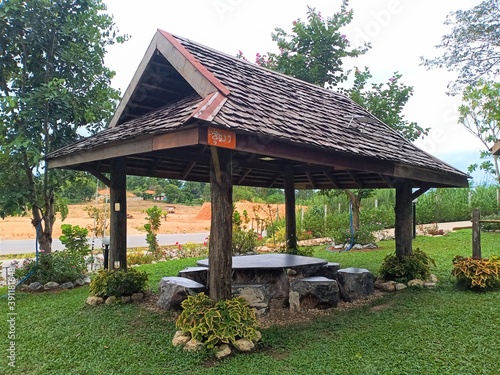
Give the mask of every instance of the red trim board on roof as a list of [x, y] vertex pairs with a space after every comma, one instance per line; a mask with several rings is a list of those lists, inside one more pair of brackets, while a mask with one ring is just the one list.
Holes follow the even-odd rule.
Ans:
[[183, 55], [190, 64], [194, 67], [208, 80], [220, 91], [223, 95], [228, 96], [230, 93], [229, 89], [225, 86], [206, 68], [171, 34], [165, 31], [158, 29], [158, 32], [166, 38], [172, 45], [176, 49]]

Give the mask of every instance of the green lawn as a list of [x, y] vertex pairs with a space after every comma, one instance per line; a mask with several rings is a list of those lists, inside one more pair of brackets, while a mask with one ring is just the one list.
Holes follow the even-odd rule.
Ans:
[[[89, 307], [84, 304], [89, 289], [84, 288], [56, 293], [26, 294], [17, 292], [16, 353], [16, 369], [7, 368], [7, 299], [0, 299], [1, 339], [0, 374], [41, 374], [45, 375], [102, 374], [334, 374], [498, 374], [500, 370], [500, 292], [477, 293], [457, 290], [450, 275], [453, 255], [471, 255], [471, 231], [465, 230], [440, 238], [418, 238], [414, 245], [429, 253], [436, 260], [437, 266], [435, 272], [441, 280], [438, 290], [405, 291], [388, 295], [368, 306], [334, 313], [311, 322], [285, 328], [277, 327], [262, 330], [263, 339], [257, 352], [249, 354], [238, 354], [222, 361], [212, 360], [206, 353], [188, 354], [171, 346], [170, 341], [175, 331], [174, 322], [169, 313], [158, 313], [133, 305]], [[394, 242], [384, 242], [379, 250], [364, 252], [329, 253], [319, 247], [316, 256], [341, 263], [343, 267], [357, 266], [367, 268], [376, 273], [384, 256], [394, 250]], [[161, 276], [174, 275], [186, 265], [195, 265], [194, 258], [140, 267], [150, 273], [151, 285], [155, 292]], [[483, 255], [500, 254], [496, 245], [500, 239], [500, 234], [483, 234]], [[375, 305], [384, 305], [377, 312], [370, 309]]]

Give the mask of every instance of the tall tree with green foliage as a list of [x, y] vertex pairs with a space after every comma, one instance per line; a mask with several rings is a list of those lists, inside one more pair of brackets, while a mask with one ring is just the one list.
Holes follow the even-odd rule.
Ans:
[[500, 172], [498, 162], [498, 156], [492, 156], [490, 149], [495, 143], [500, 140], [500, 83], [489, 81], [479, 80], [477, 84], [466, 87], [463, 92], [462, 97], [462, 104], [459, 108], [459, 123], [463, 125], [468, 131], [482, 142], [484, 148], [481, 152], [482, 163], [478, 164], [473, 164], [468, 168], [471, 173], [478, 168], [487, 172], [495, 176], [496, 180], [500, 183]]
[[451, 94], [459, 94], [463, 87], [474, 84], [481, 78], [487, 80], [500, 75], [500, 0], [483, 0], [481, 3], [467, 10], [458, 10], [449, 14], [444, 23], [451, 27], [451, 31], [442, 37], [441, 43], [435, 47], [443, 51], [443, 55], [430, 59], [422, 58], [423, 65], [429, 68], [445, 68], [450, 71], [455, 71], [459, 73], [457, 80], [450, 85]]
[[0, 7], [0, 140], [0, 216], [19, 215], [31, 211], [33, 225], [39, 229], [37, 236], [40, 247], [46, 251], [51, 252], [52, 230], [58, 209], [57, 194], [62, 182], [71, 177], [68, 171], [48, 170], [44, 158], [48, 153], [80, 138], [83, 131], [92, 134], [102, 128], [106, 120], [111, 116], [118, 98], [118, 92], [110, 87], [110, 81], [114, 73], [103, 65], [106, 48], [113, 43], [124, 41], [124, 37], [118, 36], [111, 16], [105, 13], [106, 8], [102, 0], [3, 0]]
[[[373, 84], [367, 89], [368, 82], [372, 75], [366, 66], [363, 70], [356, 69], [354, 76], [354, 82], [351, 89], [339, 86], [348, 79], [350, 72], [343, 69], [343, 59], [350, 57], [356, 57], [363, 54], [371, 47], [368, 43], [357, 49], [350, 49], [350, 42], [341, 29], [349, 24], [353, 18], [353, 10], [348, 11], [349, 1], [344, 0], [338, 13], [325, 19], [313, 8], [308, 8], [307, 21], [295, 20], [290, 34], [277, 27], [272, 35], [273, 40], [277, 42], [280, 52], [263, 55], [257, 54], [256, 63], [320, 86], [341, 91], [360, 104], [382, 121], [398, 132], [405, 138], [412, 141], [426, 134], [428, 130], [421, 127], [416, 123], [407, 121], [402, 113], [404, 107], [413, 93], [413, 88], [402, 83], [400, 74], [396, 72], [386, 83]], [[345, 190], [353, 209], [353, 225], [355, 229], [359, 228], [360, 207], [362, 198], [371, 196], [373, 191], [369, 189]]]

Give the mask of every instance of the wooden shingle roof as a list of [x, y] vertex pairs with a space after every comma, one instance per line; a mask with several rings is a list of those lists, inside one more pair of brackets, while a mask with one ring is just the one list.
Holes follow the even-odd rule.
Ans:
[[133, 174], [201, 181], [208, 181], [209, 156], [208, 128], [225, 129], [235, 134], [236, 141], [232, 159], [237, 163], [232, 172], [235, 184], [271, 187], [283, 187], [283, 166], [293, 164], [296, 188], [322, 188], [391, 187], [400, 179], [412, 180], [415, 187], [467, 186], [467, 175], [418, 148], [343, 94], [321, 88], [227, 55], [186, 39], [158, 30], [108, 129], [94, 136], [54, 152], [48, 155], [49, 166], [108, 172], [110, 158], [127, 155], [128, 174]]

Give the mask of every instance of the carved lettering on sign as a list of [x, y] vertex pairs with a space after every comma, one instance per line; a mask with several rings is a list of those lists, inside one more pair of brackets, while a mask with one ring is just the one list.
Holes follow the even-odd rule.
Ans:
[[226, 130], [212, 128], [208, 128], [208, 144], [214, 146], [227, 148], [234, 149], [236, 148], [236, 135], [234, 132]]

